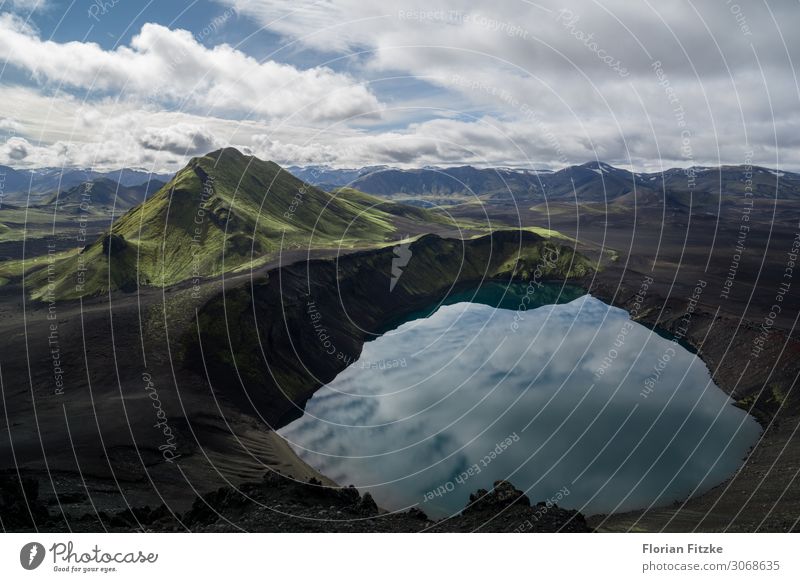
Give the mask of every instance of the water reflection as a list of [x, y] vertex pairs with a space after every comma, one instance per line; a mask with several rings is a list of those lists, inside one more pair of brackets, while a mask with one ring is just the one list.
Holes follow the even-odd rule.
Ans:
[[[713, 384], [705, 364], [689, 351], [629, 320], [627, 313], [586, 295], [565, 304], [540, 307], [523, 313], [469, 302], [443, 306], [427, 318], [411, 321], [365, 345], [362, 356], [308, 402], [305, 415], [281, 431], [304, 460], [336, 481], [370, 491], [380, 505], [393, 510], [418, 505], [431, 516], [441, 516], [462, 510], [471, 491], [508, 478], [534, 501], [550, 499], [559, 494], [559, 504], [592, 514], [669, 503], [718, 484], [733, 472], [760, 432], [760, 427]], [[616, 349], [614, 360], [608, 363], [609, 348]], [[621, 345], [619, 339], [622, 327], [628, 328]]]

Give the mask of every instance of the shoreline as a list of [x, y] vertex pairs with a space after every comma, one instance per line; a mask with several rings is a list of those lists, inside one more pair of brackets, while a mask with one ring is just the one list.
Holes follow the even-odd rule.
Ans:
[[[765, 426], [763, 417], [760, 418], [745, 408], [733, 397], [731, 388], [726, 389], [713, 379], [713, 371], [709, 364], [704, 358], [702, 346], [694, 343], [689, 339], [679, 339], [668, 327], [663, 327], [656, 322], [642, 321], [635, 319], [625, 303], [614, 304], [609, 298], [593, 293], [588, 285], [568, 279], [546, 279], [541, 283], [566, 286], [570, 285], [582, 289], [585, 293], [602, 301], [610, 306], [622, 309], [627, 313], [631, 320], [647, 327], [664, 338], [677, 343], [695, 355], [701, 360], [708, 370], [716, 387], [727, 395], [731, 400], [730, 404], [742, 410], [759, 424], [761, 431], [756, 442], [750, 447], [734, 472], [722, 481], [686, 498], [684, 503], [701, 498], [716, 489], [725, 486], [741, 469], [747, 462], [753, 452], [760, 444], [769, 425]], [[648, 508], [644, 507], [608, 514], [602, 513], [586, 514], [587, 523], [594, 527], [598, 521], [602, 523], [609, 519], [637, 514], [644, 511], [669, 509], [671, 505], [652, 505]], [[489, 280], [484, 282], [503, 284], [517, 284], [524, 285], [524, 281]], [[474, 282], [464, 282], [458, 286], [457, 290], [462, 291], [474, 287]], [[287, 447], [293, 455], [302, 460], [287, 443]], [[276, 437], [283, 439], [282, 435], [275, 431]], [[538, 307], [552, 305], [548, 303]], [[392, 330], [386, 329], [383, 333]]]
[[[742, 317], [740, 321], [735, 317], [700, 301], [694, 311], [692, 326], [685, 338], [708, 369], [715, 384], [732, 399], [733, 405], [743, 410], [757, 421], [762, 430], [758, 440], [743, 458], [738, 470], [727, 479], [707, 490], [670, 505], [653, 507], [605, 515], [593, 515], [587, 518], [591, 525], [606, 531], [749, 531], [740, 524], [756, 524], [759, 529], [769, 528], [768, 516], [749, 510], [757, 502], [757, 496], [776, 460], [784, 450], [791, 452], [793, 458], [799, 457], [796, 445], [787, 450], [792, 435], [776, 430], [776, 425], [796, 426], [799, 419], [790, 389], [777, 405], [764, 396], [766, 386], [782, 361], [781, 372], [784, 376], [797, 376], [800, 369], [796, 358], [788, 358], [786, 347], [798, 343], [779, 328], [783, 346], [780, 350], [774, 343], [770, 350], [772, 365], [762, 365], [754, 370], [746, 357], [756, 325]], [[668, 300], [654, 293], [647, 301], [648, 310], [637, 320], [662, 329], [671, 334], [688, 302]], [[615, 294], [603, 281], [595, 281], [587, 287], [603, 301], [626, 310], [632, 301], [631, 288], [621, 284]], [[772, 483], [770, 488], [777, 486], [788, 490], [794, 479], [794, 475], [782, 483]]]

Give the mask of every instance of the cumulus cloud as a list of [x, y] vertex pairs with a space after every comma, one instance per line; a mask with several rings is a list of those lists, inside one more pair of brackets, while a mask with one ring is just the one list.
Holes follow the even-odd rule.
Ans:
[[300, 116], [303, 120], [320, 121], [344, 119], [354, 116], [374, 116], [380, 112], [381, 105], [365, 84], [325, 67], [303, 69], [269, 60], [261, 62], [226, 44], [205, 48], [187, 30], [173, 30], [157, 24], [145, 24], [129, 45], [106, 51], [97, 44], [86, 42], [61, 43], [42, 39], [16, 16], [0, 14], [0, 59], [31, 74], [41, 83], [48, 83], [86, 90], [90, 94], [113, 94], [122, 98], [143, 98], [211, 111], [274, 117]]
[[[333, 0], [323, 3], [312, 0], [236, 0], [237, 10], [290, 40], [316, 50], [358, 51], [363, 61], [363, 75], [377, 77], [401, 70], [417, 81], [447, 89], [454, 108], [469, 113], [476, 109], [518, 123], [530, 122], [530, 112], [558, 127], [563, 142], [585, 144], [578, 152], [618, 163], [689, 165], [700, 163], [742, 163], [749, 149], [762, 164], [798, 166], [798, 151], [787, 135], [797, 122], [798, 88], [793, 71], [800, 56], [800, 42], [789, 25], [796, 13], [796, 4], [780, 3], [759, 6], [718, 2], [658, 5], [611, 0], [596, 4], [572, 0], [496, 3], [489, 6], [476, 0], [442, 0], [433, 6], [423, 0], [404, 0], [400, 5], [368, 4], [354, 0]], [[535, 155], [541, 143], [527, 143], [525, 149]], [[584, 157], [568, 159], [571, 163], [586, 161]], [[549, 159], [560, 158], [551, 148]], [[687, 135], [691, 148], [683, 147]], [[234, 0], [217, 0], [230, 5]]]
[[140, 143], [144, 148], [152, 150], [163, 150], [182, 155], [202, 153], [206, 153], [212, 150], [220, 144], [219, 140], [206, 128], [188, 124], [178, 124], [170, 126], [146, 129], [143, 135], [138, 138]]
[[[800, 91], [791, 72], [800, 58], [800, 38], [791, 33], [792, 7], [782, 3], [733, 7], [723, 1], [673, 5], [637, 4], [616, 0], [601, 3], [547, 0], [489, 5], [476, 0], [440, 0], [434, 7], [423, 0], [404, 0], [391, 6], [353, 0], [216, 0], [283, 38], [287, 49], [272, 54], [292, 54], [304, 66], [279, 62], [276, 57], [261, 61], [228, 44], [206, 47], [187, 31], [146, 23], [127, 45], [109, 50], [88, 42], [50, 42], [36, 28], [10, 15], [0, 16], [0, 58], [31, 75], [36, 84], [36, 100], [21, 92], [21, 87], [0, 87], [7, 110], [3, 113], [18, 123], [13, 132], [62, 157], [113, 163], [133, 159], [171, 169], [193, 154], [220, 146], [251, 147], [258, 156], [289, 164], [325, 164], [355, 167], [383, 163], [406, 166], [463, 164], [554, 167], [596, 159], [642, 169], [744, 162], [800, 170]], [[314, 64], [316, 59], [347, 64], [347, 73]], [[33, 164], [45, 150], [31, 151], [20, 163]]]
[[[371, 130], [342, 126], [319, 128], [249, 120], [242, 121], [175, 111], [156, 110], [136, 104], [109, 100], [93, 103], [65, 95], [44, 96], [31, 89], [0, 86], [0, 102], [13, 104], [14, 123], [26, 131], [16, 131], [16, 139], [0, 146], [0, 164], [27, 167], [66, 165], [111, 170], [128, 165], [164, 172], [174, 171], [185, 165], [188, 157], [230, 145], [285, 165], [318, 164], [347, 167], [381, 164], [410, 167], [429, 165], [501, 165], [556, 168], [570, 162], [590, 159], [625, 160], [630, 156], [635, 167], [657, 170], [670, 162], [664, 158], [667, 150], [681, 151], [681, 137], [668, 135], [655, 144], [644, 127], [628, 129], [622, 135], [616, 126], [598, 123], [592, 125], [579, 119], [551, 119], [541, 116], [518, 119], [488, 115], [463, 119], [437, 118], [396, 129]], [[696, 162], [704, 165], [714, 163], [714, 157], [736, 160], [741, 148], [733, 128], [724, 124], [716, 134], [693, 136]], [[779, 149], [774, 145], [760, 147], [753, 160], [771, 167]], [[770, 142], [771, 123], [751, 124], [751, 139]], [[780, 152], [785, 164], [800, 164], [796, 144], [790, 147], [784, 144]], [[785, 143], [797, 142], [798, 122], [788, 122], [781, 130]], [[44, 120], [40, 112], [50, 110], [55, 112]]]
[[[268, 135], [254, 136], [252, 144], [255, 155], [285, 164], [326, 164], [343, 167], [356, 167], [374, 164], [387, 164], [403, 167], [468, 164], [485, 167], [495, 165], [556, 169], [572, 163], [598, 158], [641, 170], [658, 171], [688, 162], [680, 156], [682, 145], [680, 135], [670, 135], [667, 127], [660, 141], [654, 141], [645, 128], [631, 128], [622, 134], [616, 126], [597, 124], [589, 128], [580, 120], [570, 119], [513, 120], [484, 116], [473, 120], [439, 119], [413, 124], [402, 130], [370, 132], [353, 131], [330, 134], [277, 129]], [[719, 160], [740, 160], [741, 144], [732, 128], [722, 126], [718, 134], [694, 136], [691, 142], [694, 152], [691, 163], [703, 165], [715, 164]], [[799, 150], [769, 145], [770, 127], [752, 128], [751, 137], [766, 142], [753, 154], [754, 163], [773, 167], [779, 153], [786, 165], [800, 166]]]
[[325, 144], [318, 141], [302, 144], [283, 142], [274, 135], [258, 134], [252, 136], [252, 152], [259, 157], [276, 161], [287, 164], [337, 164], [341, 161], [336, 147], [332, 144]]
[[2, 155], [12, 162], [20, 162], [26, 159], [29, 155], [31, 147], [29, 143], [24, 138], [9, 138], [4, 145]]
[[[4, 142], [0, 139], [0, 163], [22, 167], [71, 166], [110, 170], [126, 167], [141, 167], [165, 172], [177, 170], [185, 164], [188, 156], [206, 152], [227, 144], [239, 134], [241, 143], [249, 142], [250, 133], [262, 133], [270, 129], [268, 124], [237, 121], [173, 111], [158, 111], [135, 104], [105, 100], [97, 103], [85, 102], [65, 94], [45, 96], [32, 89], [11, 86], [0, 88], [0, 102], [14, 105], [13, 129]], [[42, 119], [41, 111], [52, 111], [52, 115]]]

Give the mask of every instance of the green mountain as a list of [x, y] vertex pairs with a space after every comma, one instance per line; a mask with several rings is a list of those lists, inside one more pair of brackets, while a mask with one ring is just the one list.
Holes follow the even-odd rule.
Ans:
[[193, 159], [163, 187], [145, 202], [129, 211], [115, 222], [110, 232], [76, 254], [28, 276], [32, 298], [74, 298], [115, 289], [133, 289], [139, 284], [160, 286], [257, 266], [275, 258], [282, 249], [369, 248], [397, 241], [401, 234], [425, 231], [429, 224], [443, 221], [425, 210], [389, 203], [353, 190], [328, 193], [304, 183], [276, 165], [228, 148]]

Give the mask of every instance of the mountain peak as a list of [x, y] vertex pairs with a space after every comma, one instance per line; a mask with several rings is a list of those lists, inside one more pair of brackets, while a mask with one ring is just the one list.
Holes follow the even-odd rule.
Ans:
[[246, 157], [250, 157], [241, 152], [240, 150], [234, 147], [226, 147], [210, 152], [202, 157], [213, 157], [217, 158], [223, 155], [228, 156]]
[[578, 166], [583, 168], [595, 170], [600, 170], [606, 172], [614, 171], [618, 169], [617, 168], [606, 163], [601, 161], [591, 161]]

